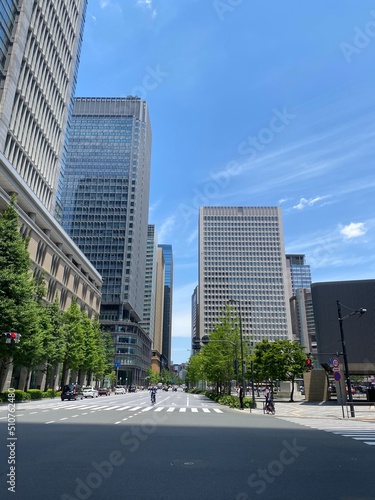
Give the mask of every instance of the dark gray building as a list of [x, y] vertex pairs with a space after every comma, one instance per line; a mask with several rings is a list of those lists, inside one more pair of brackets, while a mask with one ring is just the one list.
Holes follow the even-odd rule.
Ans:
[[63, 218], [61, 224], [103, 277], [102, 302], [100, 314], [100, 321], [104, 329], [111, 331], [116, 347], [114, 366], [118, 374], [118, 382], [124, 384], [142, 384], [151, 360], [151, 340], [140, 324], [143, 318], [145, 285], [149, 199], [151, 140], [151, 130], [147, 103], [136, 97], [122, 98], [76, 98], [74, 102], [65, 166], [65, 175], [62, 194]]
[[[349, 366], [350, 374], [367, 375], [375, 375], [375, 280], [359, 280], [338, 282], [312, 283], [311, 288], [315, 321], [316, 337], [318, 348], [319, 363], [329, 363], [329, 358], [339, 353], [339, 360], [343, 362], [338, 309], [337, 301], [340, 302], [342, 322]], [[360, 316], [354, 313], [362, 308], [367, 309], [366, 313]]]

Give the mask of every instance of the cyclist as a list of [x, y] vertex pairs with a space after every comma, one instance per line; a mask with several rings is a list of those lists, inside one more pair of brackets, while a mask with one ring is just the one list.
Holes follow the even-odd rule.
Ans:
[[157, 388], [153, 385], [150, 390], [151, 398], [151, 402], [152, 404], [156, 403], [156, 396]]

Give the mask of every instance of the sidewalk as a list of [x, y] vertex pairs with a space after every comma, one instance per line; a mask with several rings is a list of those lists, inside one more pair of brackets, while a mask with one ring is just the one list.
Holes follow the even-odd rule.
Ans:
[[[329, 418], [359, 420], [375, 422], [375, 408], [374, 403], [363, 404], [359, 405], [354, 405], [354, 409], [355, 417], [350, 417], [350, 410], [349, 406], [343, 407], [335, 401], [315, 402], [307, 402], [302, 398], [292, 403], [286, 399], [275, 399], [276, 416], [303, 418]], [[256, 398], [257, 408], [252, 410], [253, 413], [263, 413], [264, 398]]]

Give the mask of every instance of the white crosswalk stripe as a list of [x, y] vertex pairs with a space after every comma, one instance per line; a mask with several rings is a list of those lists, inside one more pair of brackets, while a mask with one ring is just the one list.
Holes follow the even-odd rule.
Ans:
[[[26, 405], [22, 407], [23, 413], [15, 415], [20, 416], [25, 414], [30, 415], [34, 415], [42, 412], [47, 412], [50, 410], [67, 410], [70, 414], [70, 409], [76, 412], [83, 410], [88, 411], [89, 409], [93, 413], [100, 411], [105, 411], [110, 412], [111, 410], [121, 412], [135, 412], [139, 410], [142, 412], [160, 412], [165, 411], [169, 413], [175, 412], [176, 413], [198, 413], [213, 414], [211, 413], [223, 414], [222, 410], [218, 408], [194, 407], [179, 407], [175, 405], [171, 406], [162, 406], [154, 405], [150, 406], [114, 405], [112, 406], [108, 405], [90, 404], [92, 405], [86, 404], [80, 405], [79, 402], [74, 402], [70, 403], [62, 403], [36, 406], [38, 405]], [[1, 416], [0, 419], [3, 419], [7, 417]], [[17, 408], [19, 412], [21, 408]]]
[[375, 446], [375, 425], [368, 424], [364, 422], [347, 420], [338, 422], [337, 420], [325, 420], [312, 418], [307, 420], [301, 420], [300, 418], [284, 417], [277, 417], [279, 419], [294, 423], [317, 430], [320, 430], [344, 437], [354, 439], [352, 440], [361, 441], [366, 445]]

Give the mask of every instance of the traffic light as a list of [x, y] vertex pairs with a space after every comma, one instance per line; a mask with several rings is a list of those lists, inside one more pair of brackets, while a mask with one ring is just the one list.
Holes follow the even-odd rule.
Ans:
[[306, 360], [306, 369], [308, 370], [312, 370], [313, 368], [312, 360], [311, 359], [309, 354]]

